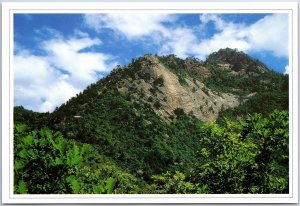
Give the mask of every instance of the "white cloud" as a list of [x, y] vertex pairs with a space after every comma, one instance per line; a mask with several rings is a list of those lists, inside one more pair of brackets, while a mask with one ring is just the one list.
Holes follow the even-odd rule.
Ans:
[[204, 14], [200, 15], [200, 20], [202, 24], [202, 26], [206, 26], [210, 21], [214, 23], [216, 29], [219, 30], [223, 30], [225, 28], [231, 27], [235, 27], [235, 25], [231, 22], [227, 22], [222, 19], [219, 15], [215, 14]]
[[58, 72], [55, 68], [51, 66], [47, 58], [35, 56], [30, 54], [26, 54], [22, 53], [24, 54], [19, 54], [14, 57], [14, 89], [15, 105], [22, 105], [26, 108], [41, 112], [52, 111], [54, 108], [62, 103], [80, 91], [76, 89], [71, 85], [65, 82], [60, 77], [62, 74]]
[[66, 71], [71, 74], [70, 82], [75, 86], [81, 88], [85, 85], [89, 84], [96, 80], [97, 72], [107, 72], [111, 70], [111, 66], [108, 66], [107, 60], [112, 60], [110, 56], [100, 53], [85, 52], [81, 52], [81, 50], [102, 44], [99, 39], [84, 38], [76, 39], [78, 38], [73, 38], [68, 40], [58, 39], [54, 39], [43, 43], [43, 49], [48, 52], [49, 56], [49, 60], [56, 68], [60, 68]]
[[258, 51], [272, 51], [276, 56], [281, 57], [288, 57], [288, 14], [274, 14], [265, 17], [247, 28], [247, 36], [252, 46], [252, 49]]
[[264, 51], [268, 51], [273, 52], [273, 54], [279, 57], [288, 57], [288, 16], [285, 14], [277, 14], [269, 15], [254, 23], [250, 25], [247, 25], [224, 21], [219, 15], [213, 14], [204, 14], [200, 16], [200, 20], [204, 26], [210, 21], [214, 24], [216, 29], [219, 31], [210, 38], [202, 40], [197, 44], [192, 49], [198, 58], [203, 59], [210, 53], [226, 47], [235, 48], [239, 50], [248, 52], [249, 51], [257, 52]]
[[227, 27], [229, 28], [224, 28], [221, 33], [219, 33], [215, 34], [212, 38], [202, 40], [200, 43], [196, 44], [198, 43], [193, 44], [192, 50], [198, 58], [203, 59], [205, 59], [207, 55], [222, 48], [227, 48], [227, 47], [231, 48], [235, 48], [241, 51], [245, 51], [250, 49], [251, 48], [251, 44], [245, 40], [246, 39], [239, 35], [240, 31], [234, 27]]
[[89, 34], [78, 29], [75, 29], [74, 31], [74, 35], [77, 37], [81, 38], [85, 38], [89, 37]]
[[149, 13], [122, 14], [116, 13], [112, 13], [110, 14], [88, 14], [84, 15], [84, 20], [87, 26], [97, 31], [100, 31], [104, 28], [108, 28], [118, 32], [124, 35], [129, 39], [142, 37], [151, 35], [154, 33], [158, 33], [161, 35], [168, 35], [168, 30], [163, 24], [163, 22], [170, 22], [174, 20], [171, 16], [167, 14]]
[[69, 38], [71, 39], [55, 38], [41, 43], [43, 51], [48, 54], [45, 56], [40, 56], [34, 55], [28, 51], [24, 50], [18, 50], [17, 54], [14, 57], [14, 79], [15, 105], [22, 105], [26, 108], [41, 112], [52, 111], [58, 106], [72, 97], [84, 89], [89, 84], [96, 81], [99, 77], [98, 73], [103, 72], [108, 72], [114, 67], [115, 63], [108, 63], [108, 61], [113, 62], [113, 59], [108, 55], [100, 53], [84, 51], [85, 49], [102, 44], [100, 40], [87, 37], [83, 37], [81, 38]]
[[170, 30], [170, 35], [168, 35], [165, 39], [165, 41], [160, 50], [161, 50], [160, 53], [163, 54], [176, 54], [179, 58], [184, 58], [188, 57], [189, 54], [192, 55], [190, 52], [194, 44], [197, 40], [196, 36], [193, 33], [191, 29], [183, 28], [177, 28], [173, 30]]
[[36, 35], [35, 37], [37, 40], [41, 40], [41, 38], [63, 38], [63, 34], [60, 32], [52, 28], [46, 27], [44, 26], [38, 29], [35, 29], [34, 31]]
[[99, 32], [103, 29], [107, 28], [111, 29], [119, 34], [124, 35], [127, 39], [132, 40], [140, 40], [140, 38], [147, 37], [151, 39], [153, 44], [158, 45], [158, 49], [160, 54], [175, 54], [180, 57], [184, 58], [187, 57], [191, 46], [197, 39], [192, 30], [187, 28], [181, 27], [177, 27], [171, 28], [163, 24], [166, 23], [173, 23], [177, 20], [175, 15], [154, 13], [146, 13], [124, 14], [112, 13], [114, 14], [90, 14], [84, 15], [84, 19], [87, 26]]
[[[254, 23], [250, 25], [237, 23], [223, 19], [221, 15], [215, 14], [204, 14], [200, 15], [200, 22], [199, 27], [204, 32], [209, 22], [212, 22], [217, 32], [209, 38], [203, 39], [196, 35], [195, 28], [188, 28], [178, 24], [176, 15], [164, 14], [137, 13], [135, 14], [90, 14], [84, 15], [85, 24], [91, 28], [99, 32], [104, 28], [108, 28], [124, 36], [131, 41], [143, 37], [147, 37], [152, 39], [153, 44], [157, 45], [159, 54], [175, 54], [180, 57], [195, 56], [201, 59], [205, 59], [207, 55], [222, 48], [230, 47], [247, 52], [254, 52], [269, 51], [279, 57], [288, 57], [288, 14], [276, 14], [268, 15]], [[173, 26], [167, 26], [163, 23], [169, 23]]]

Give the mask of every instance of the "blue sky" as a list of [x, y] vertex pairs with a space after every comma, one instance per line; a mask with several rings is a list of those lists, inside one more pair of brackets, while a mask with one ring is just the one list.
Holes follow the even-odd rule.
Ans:
[[96, 14], [14, 14], [14, 106], [21, 105], [28, 109], [41, 112], [51, 111], [84, 89], [90, 84], [105, 76], [117, 65], [126, 65], [134, 58], [150, 53], [161, 55], [174, 54], [183, 59], [192, 56], [204, 60], [211, 53], [225, 47], [236, 48], [265, 63], [269, 68], [281, 73], [288, 73], [288, 14], [176, 14], [139, 12], [128, 14], [124, 13]]

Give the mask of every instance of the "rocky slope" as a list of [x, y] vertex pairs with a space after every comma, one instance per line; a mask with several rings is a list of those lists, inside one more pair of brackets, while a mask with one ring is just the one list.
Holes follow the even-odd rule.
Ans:
[[[146, 55], [138, 60], [140, 65], [139, 70], [145, 74], [149, 74], [149, 78], [148, 80], [136, 78], [137, 79], [124, 79], [120, 81], [118, 90], [123, 93], [128, 94], [133, 90], [135, 91], [139, 91], [144, 94], [142, 98], [140, 97], [139, 92], [133, 92], [132, 95], [133, 99], [138, 102], [149, 103], [154, 111], [161, 117], [168, 120], [175, 116], [174, 111], [178, 108], [182, 108], [185, 113], [196, 115], [194, 116], [205, 121], [214, 121], [216, 120], [221, 109], [232, 108], [238, 106], [239, 104], [238, 96], [230, 93], [221, 93], [213, 91], [204, 85], [204, 83], [189, 76], [184, 78], [185, 84], [180, 83], [179, 77], [162, 63], [156, 55]], [[205, 75], [209, 76], [209, 70], [204, 67], [199, 68], [191, 67], [193, 69], [197, 71], [199, 69], [206, 71]]]
[[239, 107], [246, 103], [249, 99], [253, 99], [259, 93], [268, 92], [271, 90], [277, 90], [288, 79], [283, 76], [270, 70], [262, 63], [241, 52], [227, 48], [211, 54], [205, 62], [199, 60], [194, 58], [188, 58], [184, 60], [178, 58], [174, 55], [165, 56], [149, 55], [145, 55], [137, 59], [133, 59], [131, 63], [123, 67], [119, 66], [111, 72], [111, 74], [88, 87], [84, 92], [61, 106], [58, 110], [54, 112], [54, 116], [62, 111], [65, 116], [85, 114], [89, 105], [95, 105], [96, 97], [108, 91], [113, 90], [117, 91], [126, 96], [131, 101], [140, 105], [144, 105], [153, 111], [163, 120], [169, 122], [176, 118], [176, 110], [181, 109], [187, 114], [193, 115], [197, 118], [207, 122], [216, 121], [222, 112]]

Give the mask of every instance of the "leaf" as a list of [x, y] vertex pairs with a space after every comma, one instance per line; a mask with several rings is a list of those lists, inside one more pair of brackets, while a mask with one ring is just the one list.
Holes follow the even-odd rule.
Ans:
[[25, 130], [29, 127], [27, 125], [23, 124], [17, 124], [15, 127], [16, 131], [20, 133], [21, 133], [25, 131], [27, 131]]
[[18, 183], [18, 192], [21, 194], [27, 194], [28, 192], [27, 186], [25, 182], [22, 180], [21, 179]]
[[67, 165], [70, 166], [74, 166], [80, 164], [82, 161], [82, 156], [80, 155], [78, 146], [74, 144], [73, 148], [69, 149], [67, 153]]
[[51, 141], [52, 139], [52, 134], [50, 130], [49, 129], [45, 129], [47, 130], [44, 130], [44, 133], [47, 138], [47, 139]]
[[111, 177], [107, 179], [106, 182], [106, 187], [105, 188], [108, 194], [112, 194], [114, 187], [117, 181], [113, 178]]
[[17, 170], [21, 169], [26, 165], [23, 161], [19, 160], [15, 160], [14, 165], [14, 169]]
[[82, 148], [81, 149], [81, 153], [83, 154], [87, 153], [91, 150], [91, 146], [88, 144], [83, 144]]
[[105, 188], [104, 188], [103, 184], [101, 184], [97, 185], [98, 186], [93, 185], [93, 192], [96, 194], [103, 194], [105, 192]]
[[59, 150], [60, 154], [63, 154], [65, 150], [66, 146], [66, 142], [61, 138], [58, 138], [58, 143], [53, 142], [53, 145], [55, 149]]
[[80, 188], [81, 188], [80, 184], [76, 178], [74, 177], [76, 176], [69, 176], [69, 178], [68, 176], [66, 180], [68, 180], [66, 181], [70, 183], [72, 190], [73, 193], [78, 194], [80, 192]]
[[47, 145], [48, 141], [47, 143], [47, 139], [43, 138], [42, 137], [39, 141], [39, 146], [43, 148]]
[[26, 149], [22, 149], [24, 150], [21, 150], [18, 154], [19, 157], [23, 158], [27, 158], [28, 157], [28, 153]]
[[29, 149], [28, 152], [28, 156], [31, 158], [29, 159], [34, 159], [39, 158], [33, 149]]
[[27, 136], [23, 139], [23, 140], [26, 145], [32, 145], [33, 144], [33, 140], [34, 140], [33, 136], [29, 135]]
[[63, 164], [63, 160], [57, 157], [55, 159], [55, 165], [59, 165]]

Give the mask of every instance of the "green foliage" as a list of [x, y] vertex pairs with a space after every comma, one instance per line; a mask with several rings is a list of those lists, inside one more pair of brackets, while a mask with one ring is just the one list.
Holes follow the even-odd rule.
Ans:
[[87, 144], [80, 144], [70, 140], [65, 140], [60, 133], [53, 133], [48, 129], [42, 129], [39, 131], [28, 131], [26, 125], [15, 125], [15, 143], [14, 152], [15, 156], [14, 163], [14, 181], [15, 183], [14, 192], [21, 194], [27, 193], [38, 194], [51, 194], [74, 193], [78, 194], [93, 193], [109, 194], [114, 193], [122, 193], [139, 192], [137, 186], [141, 184], [137, 182], [136, 178], [119, 169], [112, 161], [98, 154], [92, 146]]
[[[211, 89], [220, 92], [228, 92], [242, 96], [252, 93], [256, 92], [257, 93], [276, 91], [281, 94], [288, 90], [288, 80], [287, 76], [282, 75], [270, 70], [262, 63], [241, 52], [232, 49], [226, 48], [228, 49], [222, 49], [209, 55], [204, 65], [209, 68], [211, 74], [208, 78], [204, 79], [205, 85]], [[225, 67], [224, 64], [228, 64], [229, 68]]]
[[258, 72], [256, 73], [253, 72], [245, 75], [237, 74], [233, 74], [231, 70], [227, 70], [218, 65], [210, 66], [211, 75], [204, 80], [205, 85], [211, 89], [215, 91], [222, 92], [228, 92], [233, 93], [239, 95], [246, 95], [250, 93], [257, 92], [264, 92], [272, 90], [272, 91], [277, 90], [281, 91], [280, 89], [285, 80], [284, 81], [284, 76], [268, 70], [263, 73]]
[[[219, 115], [218, 122], [221, 122], [224, 117], [235, 120], [238, 117], [240, 117], [257, 112], [265, 116], [271, 113], [276, 109], [281, 110], [288, 110], [289, 106], [289, 101], [288, 82], [288, 78], [289, 77], [285, 76], [280, 79], [276, 80], [276, 84], [274, 88], [256, 93], [255, 95], [243, 102], [237, 107], [220, 111]], [[267, 102], [267, 107], [266, 105]]]
[[[15, 193], [74, 193], [78, 194], [109, 193], [192, 193], [288, 193], [288, 113], [284, 111], [275, 111], [266, 118], [256, 114], [236, 122], [225, 120], [224, 124], [208, 123], [204, 124], [200, 121], [181, 112], [175, 121], [170, 124], [164, 124], [154, 119], [142, 119], [140, 131], [135, 127], [135, 132], [148, 132], [138, 143], [141, 150], [133, 144], [139, 139], [133, 139], [137, 133], [131, 136], [122, 129], [122, 135], [129, 139], [122, 139], [122, 144], [116, 142], [117, 138], [112, 140], [112, 135], [108, 133], [103, 143], [98, 146], [64, 139], [60, 133], [54, 133], [47, 129], [30, 131], [28, 126], [19, 124], [15, 125], [15, 156], [14, 167]], [[124, 168], [128, 168], [131, 174], [136, 172], [137, 178], [114, 165], [114, 161]], [[101, 153], [112, 156], [114, 160], [104, 157]], [[87, 131], [95, 132], [99, 130], [93, 130], [91, 126]], [[111, 144], [113, 148], [106, 147]], [[127, 124], [128, 129], [132, 127]], [[155, 139], [144, 139], [150, 137]], [[118, 152], [123, 152], [123, 156]]]
[[[197, 184], [192, 183], [186, 180], [186, 176], [182, 173], [177, 171], [173, 174], [172, 174], [168, 172], [162, 175], [157, 175], [152, 177], [154, 181], [153, 187], [156, 192], [160, 194], [192, 194], [199, 193], [199, 189], [200, 189], [199, 185]], [[200, 193], [204, 193], [203, 189]]]
[[163, 77], [159, 77], [153, 82], [154, 86], [159, 86], [160, 87], [164, 86], [164, 81]]
[[262, 63], [252, 58], [246, 54], [242, 52], [235, 49], [225, 48], [213, 53], [208, 56], [205, 62], [206, 65], [213, 65], [219, 63], [227, 63], [231, 65], [231, 69], [235, 71], [237, 71], [246, 70], [247, 73], [252, 72], [258, 72], [259, 69], [266, 70], [266, 66]]
[[159, 57], [160, 61], [168, 68], [172, 71], [178, 76], [180, 84], [182, 85], [186, 85], [187, 83], [185, 79], [188, 75], [188, 71], [186, 68], [186, 64], [185, 66], [184, 60], [178, 58], [174, 55], [168, 55], [170, 56]]
[[31, 125], [29, 126], [33, 128], [31, 129], [39, 129], [45, 126], [49, 125], [49, 121], [50, 113], [41, 113], [35, 112], [28, 110], [24, 109], [24, 107], [20, 106], [16, 106], [18, 107], [14, 107], [14, 123], [17, 124], [22, 124]]
[[154, 107], [157, 109], [159, 109], [161, 106], [160, 100], [159, 102], [158, 100], [154, 103]]
[[177, 108], [174, 110], [174, 114], [178, 117], [179, 117], [185, 114], [184, 110], [181, 108]]
[[155, 95], [157, 90], [156, 88], [152, 88], [152, 87], [148, 90], [154, 95]]
[[[210, 55], [205, 62], [206, 66], [210, 68], [211, 74], [209, 77], [204, 80], [206, 86], [215, 91], [232, 93], [238, 95], [241, 101], [239, 106], [235, 108], [220, 111], [218, 122], [220, 122], [225, 117], [232, 119], [240, 118], [240, 117], [257, 112], [267, 116], [276, 109], [283, 110], [288, 110], [288, 76], [277, 73], [267, 69], [265, 65], [258, 61], [241, 52], [226, 48], [228, 49], [222, 49]], [[232, 68], [226, 69], [221, 65], [225, 63], [230, 64]], [[248, 99], [247, 95], [252, 93], [255, 94]], [[234, 74], [231, 70], [242, 73]], [[267, 102], [268, 106], [264, 106]]]
[[201, 132], [200, 145], [198, 151], [199, 160], [184, 173], [177, 171], [153, 176], [153, 187], [157, 193], [166, 193], [175, 194], [182, 193], [184, 194], [189, 193], [193, 194], [197, 193], [222, 194], [236, 194], [251, 193], [260, 194], [264, 193], [268, 194], [273, 193], [288, 193], [288, 173], [289, 169], [288, 164], [288, 113], [285, 111], [275, 111], [266, 118], [263, 118], [260, 114], [255, 114], [237, 122], [226, 120], [226, 126], [221, 126], [215, 123], [207, 123], [201, 126]]
[[226, 121], [226, 126], [220, 126], [214, 123], [209, 123], [203, 126], [199, 154], [202, 159], [193, 172], [195, 176], [193, 181], [208, 185], [208, 189], [210, 193], [288, 193], [288, 113], [284, 111], [275, 111], [266, 118], [258, 114], [250, 115], [244, 120], [237, 122]]
[[[154, 113], [150, 106], [131, 102], [128, 96], [124, 95], [117, 91], [108, 91], [89, 98], [94, 98], [89, 106], [83, 109], [74, 106], [80, 104], [80, 96], [76, 99], [69, 101], [69, 108], [63, 107], [53, 113], [56, 119], [61, 118], [53, 129], [61, 131], [66, 137], [75, 139], [80, 142], [98, 145], [101, 146], [101, 153], [112, 158], [122, 168], [147, 180], [154, 174], [158, 174], [168, 168], [173, 167], [172, 165], [177, 162], [189, 163], [194, 161], [196, 154], [189, 151], [185, 145], [191, 145], [192, 150], [196, 149], [197, 145], [195, 144], [196, 132], [192, 133], [193, 132], [188, 125], [192, 125], [192, 122], [199, 122], [199, 120], [178, 119], [176, 122], [181, 122], [187, 127], [182, 127], [182, 131], [177, 131], [176, 127], [165, 122]], [[78, 120], [71, 117], [79, 113], [83, 115]], [[155, 102], [155, 107], [160, 107], [161, 103]], [[137, 174], [137, 170], [142, 170], [144, 174]], [[71, 120], [65, 122], [64, 119]], [[176, 167], [182, 167], [180, 164]], [[82, 95], [85, 95], [85, 90]]]
[[28, 193], [27, 185], [26, 184], [23, 180], [19, 180], [18, 184], [16, 185], [15, 190], [17, 193], [24, 194]]

